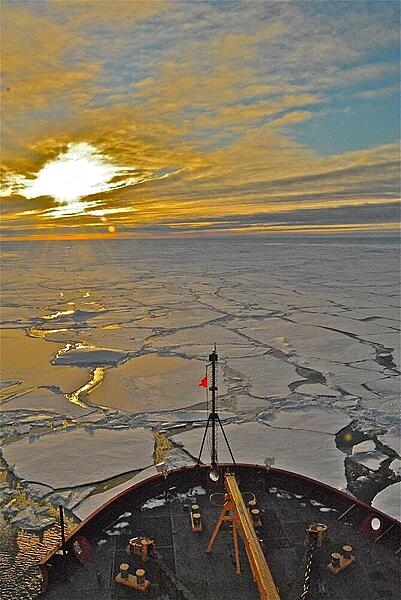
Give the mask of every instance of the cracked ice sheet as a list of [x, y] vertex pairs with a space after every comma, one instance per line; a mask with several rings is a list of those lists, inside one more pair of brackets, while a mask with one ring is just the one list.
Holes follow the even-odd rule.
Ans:
[[[274, 466], [304, 475], [320, 481], [337, 488], [345, 489], [346, 483], [344, 472], [344, 454], [336, 448], [334, 435], [319, 432], [282, 429], [266, 426], [259, 423], [250, 422], [240, 425], [234, 424], [226, 425], [224, 428], [236, 462], [263, 464], [266, 456], [275, 457]], [[198, 456], [204, 431], [199, 429], [175, 435], [171, 438], [174, 443], [182, 444], [185, 450], [194, 457]], [[223, 438], [219, 432], [219, 449], [218, 454], [220, 462], [232, 462]], [[206, 449], [201, 460], [208, 462]]]
[[334, 410], [324, 406], [322, 407], [309, 407], [297, 409], [283, 409], [278, 412], [260, 414], [259, 420], [273, 427], [287, 429], [292, 429], [312, 431], [324, 433], [335, 434], [345, 427], [350, 423], [350, 418], [345, 414], [340, 411]]
[[[183, 410], [159, 412], [145, 414], [140, 416], [139, 424], [158, 423], [162, 423], [163, 426], [174, 423], [183, 423], [206, 422], [210, 413], [206, 410]], [[233, 412], [219, 410], [219, 416], [222, 421], [238, 420], [237, 415]]]
[[[170, 409], [186, 408], [205, 401], [205, 392], [197, 386], [204, 373], [204, 363], [196, 360], [152, 354], [148, 354], [134, 358], [116, 368], [108, 369], [103, 383], [90, 394], [90, 403], [133, 412], [149, 412]], [[225, 389], [223, 383], [220, 387], [220, 394], [224, 393]]]
[[220, 356], [226, 359], [232, 357], [243, 357], [259, 355], [265, 351], [260, 345], [247, 340], [226, 328], [216, 325], [206, 325], [201, 327], [184, 329], [167, 335], [154, 335], [148, 339], [148, 344], [154, 348], [163, 349], [168, 349], [195, 357], [207, 357], [210, 353], [211, 346], [215, 340], [218, 340], [218, 348]]
[[227, 365], [242, 377], [249, 382], [250, 386], [249, 393], [254, 396], [260, 398], [288, 396], [291, 392], [289, 385], [294, 382], [304, 379], [296, 373], [294, 365], [288, 363], [270, 355], [263, 355], [250, 358], [242, 358], [238, 359], [232, 358], [227, 359]]
[[32, 410], [44, 410], [54, 412], [55, 416], [60, 415], [68, 415], [76, 418], [82, 417], [94, 411], [93, 407], [84, 408], [72, 403], [67, 400], [63, 394], [54, 393], [53, 391], [44, 389], [36, 389], [10, 400], [2, 404], [2, 412], [9, 412], [23, 409]]
[[143, 346], [145, 340], [149, 335], [149, 331], [145, 330], [141, 330], [136, 327], [136, 323], [123, 323], [119, 324], [113, 320], [110, 324], [99, 328], [88, 328], [84, 330], [70, 330], [66, 332], [53, 333], [46, 335], [46, 340], [51, 341], [56, 341], [64, 344], [70, 342], [74, 343], [85, 342], [95, 346], [100, 346], [129, 349], [130, 352], [139, 352]]
[[371, 450], [367, 452], [355, 452], [349, 457], [353, 462], [364, 465], [367, 468], [373, 471], [377, 471], [384, 460], [388, 460], [389, 457], [377, 450]]
[[399, 521], [401, 521], [401, 483], [398, 482], [386, 488], [382, 491], [377, 494], [372, 502], [372, 506], [377, 509], [388, 515], [393, 517]]
[[[312, 307], [304, 306], [296, 308], [303, 314], [322, 314], [331, 315], [337, 317], [343, 317], [349, 319], [353, 319], [357, 321], [362, 321], [368, 318], [373, 324], [380, 325], [380, 319], [386, 321], [385, 326], [392, 327], [399, 325], [399, 310], [394, 307], [385, 306], [387, 307], [377, 305], [373, 308], [370, 307], [354, 308], [350, 305], [336, 306], [332, 303], [327, 307]], [[359, 305], [363, 304], [363, 299], [357, 297]], [[379, 322], [375, 322], [377, 318]]]
[[401, 368], [400, 351], [400, 333], [387, 333], [379, 336], [371, 336], [371, 342], [378, 343], [383, 345], [387, 348], [391, 349], [391, 353], [393, 358], [393, 362], [397, 365], [399, 369]]
[[253, 303], [252, 306], [243, 301], [239, 302], [226, 298], [222, 298], [216, 295], [214, 290], [210, 293], [206, 294], [199, 292], [199, 301], [219, 312], [226, 314], [234, 315], [240, 317], [245, 316], [249, 316], [250, 312], [254, 315], [269, 317], [270, 315], [274, 315], [275, 311], [260, 307]]
[[392, 428], [396, 431], [400, 430], [400, 377], [390, 377], [366, 383], [373, 393], [368, 397], [366, 396], [361, 399], [361, 406], [368, 411], [375, 420], [380, 423], [385, 423], [386, 426]]
[[392, 449], [401, 457], [401, 437], [397, 435], [393, 435], [390, 433], [386, 433], [388, 434], [380, 435], [378, 437], [379, 441], [383, 443], [385, 445]]
[[340, 392], [334, 389], [334, 390], [327, 386], [322, 384], [317, 383], [315, 384], [304, 384], [299, 386], [296, 391], [297, 393], [314, 397], [320, 397], [318, 396], [326, 397], [330, 397], [337, 398], [341, 396]]
[[[308, 359], [298, 358], [293, 358], [292, 361], [303, 367], [311, 368], [312, 367], [326, 378], [327, 385], [334, 389], [340, 389], [348, 394], [358, 396], [359, 398], [377, 400], [378, 396], [361, 385], [364, 384], [374, 376], [378, 378], [386, 377], [384, 367], [379, 366], [376, 362], [370, 361], [367, 363], [363, 361], [359, 363], [353, 363], [353, 366], [334, 361], [328, 361], [321, 358]], [[371, 369], [364, 369], [365, 364], [372, 365]], [[298, 389], [301, 393], [302, 388]]]
[[106, 366], [116, 366], [128, 360], [130, 356], [129, 352], [111, 348], [84, 347], [72, 348], [68, 349], [68, 347], [64, 348], [56, 354], [52, 361], [52, 365], [58, 365], [95, 366], [99, 365]]
[[161, 308], [154, 314], [149, 314], [145, 316], [139, 321], [135, 322], [138, 328], [145, 328], [149, 329], [149, 333], [154, 329], [184, 329], [202, 325], [219, 318], [226, 316], [222, 313], [209, 309], [200, 307], [196, 304], [190, 308], [186, 303], [184, 307], [165, 308]]
[[90, 379], [89, 370], [63, 366], [55, 366], [50, 364], [55, 352], [62, 348], [41, 339], [28, 337], [21, 330], [1, 330], [1, 362], [2, 378], [8, 380], [20, 380], [24, 382], [12, 388], [4, 388], [3, 393], [3, 399], [15, 394], [19, 394], [26, 390], [40, 386], [59, 386], [64, 393], [70, 393]]
[[9, 443], [2, 447], [3, 458], [17, 477], [28, 481], [47, 485], [55, 489], [76, 487], [105, 480], [123, 473], [148, 467], [153, 463], [154, 440], [151, 432], [142, 428], [127, 430], [100, 429], [89, 432], [82, 429], [78, 429], [49, 433], [30, 443], [27, 439]]
[[72, 509], [73, 514], [81, 520], [84, 520], [106, 502], [110, 500], [133, 485], [139, 483], [147, 478], [158, 474], [157, 470], [154, 466], [148, 467], [150, 468], [145, 469], [127, 481], [119, 485], [113, 487], [103, 492], [91, 495], [85, 499], [79, 504]]
[[296, 312], [291, 314], [291, 320], [296, 322], [298, 324], [305, 324], [317, 327], [323, 327], [348, 333], [354, 334], [363, 339], [370, 340], [369, 335], [379, 336], [382, 334], [390, 333], [389, 329], [371, 321], [368, 322], [356, 320], [343, 315], [337, 316], [326, 314], [309, 314], [305, 312]]
[[326, 360], [344, 363], [355, 361], [356, 356], [360, 360], [367, 360], [376, 356], [373, 348], [355, 341], [344, 334], [309, 325], [296, 324], [280, 319], [274, 318], [266, 321], [253, 324], [251, 320], [236, 320], [229, 323], [228, 328], [240, 330], [238, 331], [254, 340], [293, 356], [302, 357], [304, 365], [307, 366], [304, 358], [307, 358], [311, 367], [322, 355]]

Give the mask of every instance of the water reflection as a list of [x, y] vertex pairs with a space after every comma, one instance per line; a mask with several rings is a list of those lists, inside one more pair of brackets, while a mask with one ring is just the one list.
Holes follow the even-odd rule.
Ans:
[[[60, 543], [60, 526], [57, 524], [42, 533], [38, 534], [21, 530], [17, 532], [8, 526], [1, 514], [0, 516], [0, 568], [1, 596], [2, 600], [30, 600], [37, 597], [40, 590], [42, 577], [38, 565], [39, 561]], [[67, 523], [67, 529], [73, 527]]]

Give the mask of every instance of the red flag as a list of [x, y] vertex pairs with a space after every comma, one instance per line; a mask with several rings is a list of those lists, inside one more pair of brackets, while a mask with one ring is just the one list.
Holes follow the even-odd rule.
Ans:
[[201, 380], [197, 387], [200, 387], [207, 388], [208, 386], [207, 373]]

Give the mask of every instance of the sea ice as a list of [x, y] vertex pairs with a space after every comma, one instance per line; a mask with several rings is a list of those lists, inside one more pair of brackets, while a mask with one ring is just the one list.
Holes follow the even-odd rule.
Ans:
[[40, 500], [52, 493], [53, 489], [47, 486], [40, 484], [27, 484], [24, 488], [28, 496], [34, 500]]
[[148, 328], [150, 336], [153, 331], [162, 329], [167, 330], [182, 329], [184, 323], [186, 328], [197, 327], [222, 317], [223, 313], [200, 307], [197, 303], [183, 305], [179, 307], [167, 307], [163, 310], [156, 311], [149, 311], [148, 314], [136, 322], [137, 328]]
[[303, 311], [301, 312], [293, 313], [291, 318], [297, 323], [301, 323], [318, 327], [323, 327], [330, 330], [342, 332], [346, 334], [349, 333], [368, 340], [370, 335], [378, 335], [391, 332], [386, 327], [377, 323], [378, 322], [356, 320], [355, 318], [351, 318], [346, 314], [336, 316], [326, 314], [308, 313]]
[[[345, 483], [344, 466], [344, 454], [336, 448], [334, 435], [312, 431], [289, 430], [266, 426], [259, 423], [248, 422], [243, 424], [230, 424], [225, 426], [225, 431], [234, 457], [238, 462], [264, 464], [265, 456], [273, 456], [275, 460], [274, 466], [303, 474], [337, 488], [343, 487]], [[202, 430], [197, 429], [174, 435], [171, 440], [181, 445], [194, 457], [198, 457], [203, 434]], [[222, 435], [218, 434], [219, 438], [219, 448], [218, 453], [220, 462], [232, 462]], [[203, 462], [210, 461], [204, 448]]]
[[115, 349], [90, 347], [80, 345], [77, 347], [67, 345], [66, 347], [58, 351], [52, 361], [52, 364], [57, 365], [93, 366], [115, 366], [124, 362], [130, 358], [130, 352], [123, 351]]
[[353, 446], [353, 452], [358, 453], [356, 454], [362, 453], [366, 453], [371, 452], [376, 450], [376, 445], [374, 441], [372, 440], [367, 440], [362, 442], [361, 442]]
[[121, 484], [116, 486], [111, 487], [105, 491], [93, 494], [86, 498], [71, 510], [75, 516], [82, 520], [86, 518], [101, 506], [116, 496], [129, 488], [133, 485], [140, 482], [149, 477], [157, 474], [157, 469], [153, 466], [145, 469]]
[[201, 327], [193, 328], [185, 328], [170, 334], [160, 336], [156, 335], [149, 338], [148, 342], [152, 347], [160, 349], [167, 349], [171, 352], [183, 353], [189, 357], [207, 357], [210, 353], [211, 340], [219, 340], [219, 350], [221, 361], [230, 357], [253, 356], [261, 353], [261, 349], [257, 347], [259, 345], [250, 341], [245, 342], [243, 337], [220, 325], [212, 325], [208, 324]]
[[374, 499], [372, 503], [373, 507], [389, 515], [400, 521], [401, 521], [401, 483], [398, 482], [391, 485], [386, 488], [377, 494]]
[[295, 323], [283, 319], [273, 318], [256, 324], [243, 320], [237, 320], [229, 323], [230, 328], [239, 329], [253, 341], [263, 343], [268, 348], [274, 348], [289, 355], [307, 357], [312, 366], [318, 357], [323, 357], [327, 360], [346, 363], [352, 360], [357, 356], [361, 359], [367, 359], [375, 356], [374, 350], [368, 346], [357, 342], [340, 332], [329, 330], [314, 326]]
[[297, 387], [297, 393], [315, 397], [324, 396], [332, 397], [336, 398], [340, 396], [340, 392], [325, 385], [316, 383], [317, 384], [303, 384]]
[[73, 509], [75, 506], [81, 502], [93, 492], [97, 488], [93, 486], [87, 486], [82, 488], [77, 488], [73, 490], [67, 490], [53, 493], [49, 498], [53, 505], [58, 506], [62, 505], [69, 510]]
[[30, 531], [41, 531], [56, 523], [56, 519], [49, 516], [47, 508], [44, 512], [36, 511], [31, 507], [27, 507], [21, 511], [19, 511], [17, 515], [10, 519], [9, 524], [15, 528]]
[[272, 413], [263, 413], [259, 416], [259, 420], [273, 427], [285, 429], [291, 429], [307, 430], [325, 433], [335, 434], [350, 423], [350, 418], [345, 414], [340, 411], [323, 406], [313, 406], [303, 408], [285, 409]]
[[[76, 418], [84, 418], [94, 409], [89, 407], [87, 408], [79, 406], [68, 401], [63, 393], [41, 388], [37, 388], [27, 392], [2, 404], [2, 411], [16, 413], [23, 410], [38, 411], [49, 411], [52, 415], [55, 421], [58, 417], [67, 415]], [[83, 375], [82, 385], [89, 379], [89, 375]]]
[[[131, 413], [155, 411], [184, 408], [205, 402], [205, 391], [197, 386], [204, 373], [204, 364], [197, 360], [191, 360], [173, 356], [161, 356], [153, 353], [133, 358], [116, 369], [108, 369], [102, 385], [92, 392], [90, 398], [91, 403], [125, 410]], [[224, 388], [219, 391], [224, 392]]]
[[355, 462], [363, 465], [369, 469], [373, 471], [377, 471], [384, 460], [388, 460], [388, 456], [376, 450], [372, 450], [368, 452], [354, 452], [350, 457], [351, 460]]
[[294, 365], [290, 364], [271, 355], [264, 355], [247, 358], [231, 358], [227, 359], [227, 364], [231, 369], [239, 374], [241, 378], [245, 379], [249, 385], [249, 393], [254, 396], [260, 398], [283, 397], [288, 396], [291, 392], [289, 387], [291, 383], [303, 380], [302, 376], [297, 374]]
[[[3, 312], [3, 381], [15, 383], [3, 386], [4, 453], [29, 482], [37, 472], [72, 493], [74, 483], [85, 484], [152, 463], [153, 443], [151, 433], [143, 433], [145, 443], [116, 443], [111, 440], [128, 439], [140, 423], [149, 429], [188, 422], [205, 423], [195, 412], [205, 406], [205, 391], [197, 387], [214, 341], [219, 355], [219, 406], [250, 423], [225, 426], [244, 457], [260, 462], [266, 454], [276, 456], [276, 463], [345, 488], [343, 454], [335, 448], [334, 429], [350, 418], [399, 453], [399, 375], [393, 364], [399, 364], [398, 241], [320, 238], [258, 238], [159, 241], [113, 240], [110, 252], [102, 242], [92, 241], [93, 256], [102, 256], [102, 262], [90, 257], [83, 242], [51, 243], [51, 252], [43, 243], [6, 245], [8, 258], [2, 271]], [[93, 350], [88, 364], [107, 363], [104, 379], [86, 400], [111, 409], [87, 409], [68, 402], [64, 395], [79, 389], [92, 377], [82, 357]], [[197, 457], [203, 430], [175, 433], [173, 440], [192, 438], [191, 454]], [[80, 366], [50, 364], [52, 358], [67, 343], [71, 352], [64, 359], [79, 361]], [[188, 459], [185, 450], [174, 448], [166, 462], [172, 465]], [[296, 414], [299, 424], [331, 433], [294, 430]], [[197, 420], [181, 421], [175, 409], [184, 409]], [[92, 494], [78, 505], [87, 506], [102, 494]], [[226, 456], [223, 437], [219, 435], [220, 454]], [[256, 422], [261, 411], [263, 416], [272, 427]], [[342, 410], [324, 415], [325, 406]], [[121, 353], [130, 359], [117, 365]], [[303, 394], [312, 389], [314, 396]]]
[[55, 387], [66, 393], [72, 391], [81, 385], [87, 379], [87, 374], [78, 368], [62, 366], [52, 366], [51, 361], [56, 349], [53, 344], [49, 344], [42, 339], [37, 339], [26, 336], [23, 331], [15, 330], [1, 330], [1, 348], [2, 352], [1, 363], [2, 377], [9, 380], [18, 380], [23, 382], [16, 387], [3, 389], [1, 396], [4, 400], [20, 395], [39, 387]]
[[[162, 423], [164, 427], [168, 427], [170, 423], [197, 423], [201, 426], [204, 426], [209, 416], [209, 411], [205, 410], [197, 410], [181, 409], [181, 410], [157, 412], [146, 413], [142, 415], [138, 415], [138, 422], [142, 425], [157, 423]], [[235, 412], [220, 410], [219, 414], [221, 422], [237, 420], [238, 418]]]
[[75, 487], [105, 480], [119, 474], [151, 466], [154, 442], [151, 432], [143, 428], [115, 431], [107, 429], [99, 429], [88, 432], [78, 427], [72, 430], [56, 432], [41, 437], [31, 444], [25, 439], [9, 443], [2, 447], [3, 458], [17, 477], [28, 481], [47, 485], [55, 489]]

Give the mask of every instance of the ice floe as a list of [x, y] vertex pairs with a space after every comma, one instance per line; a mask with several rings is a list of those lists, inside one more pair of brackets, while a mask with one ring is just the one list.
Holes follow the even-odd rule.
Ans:
[[249, 393], [260, 398], [269, 398], [277, 396], [286, 396], [291, 393], [290, 384], [304, 379], [296, 373], [295, 366], [270, 355], [263, 355], [250, 358], [231, 358], [227, 359], [228, 366], [247, 382], [249, 387]]
[[123, 483], [115, 486], [112, 486], [104, 491], [93, 494], [86, 498], [73, 508], [72, 511], [76, 517], [82, 520], [86, 518], [105, 503], [129, 488], [133, 485], [142, 481], [147, 478], [157, 474], [157, 469], [153, 466], [145, 469], [127, 480]]
[[373, 471], [375, 471], [379, 469], [382, 462], [389, 459], [389, 457], [377, 450], [372, 450], [367, 452], [354, 452], [350, 457], [351, 460], [359, 464], [361, 464]]
[[401, 483], [397, 482], [377, 494], [374, 499], [372, 505], [377, 509], [401, 521]]
[[303, 384], [297, 387], [297, 393], [315, 397], [321, 396], [338, 398], [337, 397], [341, 396], [340, 392], [325, 385], [320, 384], [316, 383], [314, 384]]
[[277, 412], [263, 413], [259, 414], [259, 420], [273, 427], [288, 429], [294, 429], [315, 431], [325, 433], [335, 434], [341, 429], [349, 424], [350, 420], [348, 416], [340, 411], [334, 410], [328, 407], [310, 406], [305, 408], [283, 409]]
[[[203, 363], [198, 360], [191, 360], [178, 357], [156, 355], [152, 353], [133, 358], [116, 369], [109, 369], [101, 386], [92, 392], [90, 399], [92, 403], [124, 410], [128, 412], [151, 412], [155, 411], [184, 408], [205, 402], [205, 390], [198, 388], [198, 383], [203, 376], [205, 368]], [[224, 385], [219, 392], [224, 393]]]
[[9, 443], [2, 448], [2, 456], [16, 477], [32, 482], [44, 484], [56, 489], [74, 487], [105, 480], [120, 473], [141, 469], [151, 465], [154, 442], [151, 432], [143, 428], [124, 430], [99, 429], [88, 432], [80, 428], [67, 431], [62, 431], [41, 437], [32, 443], [25, 439]]
[[67, 392], [82, 384], [85, 379], [85, 374], [80, 369], [64, 366], [52, 366], [51, 361], [57, 348], [42, 339], [36, 339], [26, 336], [23, 331], [15, 330], [2, 330], [1, 334], [2, 342], [2, 352], [1, 361], [2, 371], [6, 376], [8, 380], [17, 380], [21, 382], [18, 386], [6, 387], [1, 391], [0, 398], [4, 401], [19, 396], [39, 387], [55, 388]]
[[20, 511], [9, 521], [10, 525], [16, 528], [29, 531], [41, 531], [56, 523], [56, 519], [48, 514], [49, 510], [45, 508], [45, 509], [34, 510], [32, 507], [28, 507]]
[[117, 349], [101, 348], [79, 344], [68, 344], [58, 351], [52, 361], [54, 365], [96, 366], [115, 366], [124, 362], [130, 358], [131, 352], [122, 351]]
[[[231, 448], [235, 458], [238, 462], [263, 464], [266, 456], [275, 457], [274, 466], [303, 474], [338, 488], [345, 486], [344, 465], [344, 455], [336, 447], [333, 435], [314, 431], [288, 430], [251, 422], [238, 425], [233, 423], [224, 427]], [[198, 456], [204, 431], [197, 429], [172, 436], [172, 440], [180, 445], [194, 457]], [[230, 456], [222, 436], [219, 435], [219, 462], [231, 462]], [[202, 462], [208, 462], [207, 450], [202, 458]]]

